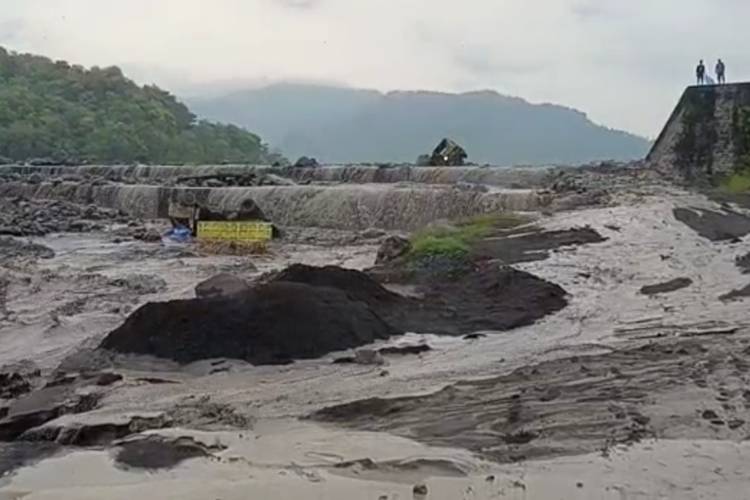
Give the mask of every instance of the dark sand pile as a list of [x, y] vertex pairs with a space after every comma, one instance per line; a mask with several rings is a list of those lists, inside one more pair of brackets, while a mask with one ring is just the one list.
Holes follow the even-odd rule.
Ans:
[[354, 300], [363, 302], [372, 307], [383, 307], [411, 302], [401, 295], [388, 290], [366, 274], [360, 271], [333, 266], [318, 267], [301, 264], [293, 264], [272, 277], [272, 282], [288, 282], [303, 283], [311, 286], [336, 288], [345, 292]]
[[562, 287], [526, 272], [491, 261], [476, 263], [473, 271], [453, 281], [439, 280], [424, 287], [424, 299], [433, 309], [442, 308], [444, 318], [447, 310], [453, 319], [452, 325], [448, 322], [435, 324], [434, 333], [466, 334], [480, 330], [496, 330], [501, 331], [532, 324], [547, 315], [559, 311], [567, 305], [566, 292]]
[[288, 363], [295, 359], [316, 358], [331, 352], [360, 346], [403, 333], [390, 325], [365, 303], [353, 300], [346, 292], [334, 288], [316, 287], [301, 283], [275, 282], [262, 285], [241, 294], [230, 297], [178, 300], [146, 304], [138, 309], [118, 328], [110, 333], [102, 342], [100, 347], [122, 353], [149, 354], [183, 363], [212, 358], [229, 358], [242, 359], [257, 365]]
[[565, 289], [528, 273], [493, 262], [476, 263], [471, 271], [455, 279], [435, 279], [419, 287], [424, 296], [419, 299], [404, 297], [388, 290], [364, 273], [332, 266], [316, 267], [297, 264], [291, 266], [274, 277], [274, 281], [292, 281], [311, 285], [337, 288], [345, 291], [355, 300], [366, 303], [399, 330], [421, 333], [460, 335], [480, 330], [496, 330], [500, 331], [531, 324], [547, 315], [560, 310], [567, 305]]
[[603, 242], [608, 239], [589, 226], [585, 226], [567, 229], [550, 231], [539, 228], [524, 228], [508, 231], [495, 237], [489, 238], [475, 244], [472, 252], [474, 259], [498, 259], [507, 264], [511, 264], [543, 260], [549, 257], [551, 252], [561, 248]]
[[722, 211], [715, 211], [698, 208], [689, 208], [679, 207], [673, 209], [673, 215], [677, 221], [681, 222], [689, 227], [702, 237], [716, 242], [721, 241], [736, 241], [750, 233], [750, 217], [727, 208]]
[[135, 311], [123, 324], [104, 339], [99, 347], [116, 352], [152, 355], [184, 363], [213, 358], [229, 358], [242, 359], [257, 365], [288, 363], [296, 359], [316, 358], [332, 352], [354, 348], [409, 331], [454, 335], [459, 335], [479, 330], [504, 330], [530, 324], [546, 315], [561, 309], [567, 304], [563, 288], [532, 275], [509, 267], [486, 263], [456, 281], [434, 282], [421, 298], [408, 298], [389, 291], [364, 273], [332, 266], [317, 267], [295, 264], [280, 272], [268, 282], [230, 296], [208, 297], [147, 304]]

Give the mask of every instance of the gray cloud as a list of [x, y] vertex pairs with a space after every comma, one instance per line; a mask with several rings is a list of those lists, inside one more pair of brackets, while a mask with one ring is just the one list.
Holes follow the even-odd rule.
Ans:
[[177, 9], [173, 0], [4, 0], [0, 37], [13, 47], [89, 65], [117, 64], [136, 69], [139, 80], [152, 80], [174, 89], [249, 81], [297, 80], [332, 81], [384, 90], [395, 89], [466, 90], [486, 87], [517, 94], [532, 101], [551, 101], [585, 110], [596, 121], [654, 136], [685, 85], [692, 82], [692, 69], [698, 58], [724, 57], [731, 79], [750, 78], [750, 53], [744, 53], [750, 39], [746, 26], [750, 5], [746, 0], [519, 0], [408, 0], [397, 2], [365, 0], [181, 0]]
[[275, 3], [282, 6], [295, 9], [306, 10], [314, 8], [321, 4], [321, 0], [271, 0]]

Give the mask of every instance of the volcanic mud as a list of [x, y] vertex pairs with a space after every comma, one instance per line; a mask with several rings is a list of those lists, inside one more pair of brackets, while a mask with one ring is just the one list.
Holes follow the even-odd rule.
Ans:
[[506, 266], [485, 263], [453, 282], [433, 282], [420, 298], [406, 297], [390, 291], [362, 272], [333, 266], [317, 267], [295, 264], [278, 273], [268, 282], [227, 295], [144, 304], [101, 342], [100, 348], [120, 353], [152, 355], [183, 363], [214, 358], [242, 359], [256, 365], [289, 363], [294, 360], [316, 358], [332, 352], [361, 346], [408, 332], [459, 335], [479, 330], [505, 330], [530, 324], [544, 316], [564, 308], [567, 302], [562, 288], [532, 275]]
[[598, 452], [606, 455], [616, 445], [631, 444], [645, 438], [668, 439], [745, 439], [750, 429], [750, 387], [747, 376], [750, 371], [750, 350], [747, 337], [718, 334], [709, 338], [650, 343], [596, 355], [563, 358], [517, 369], [510, 374], [479, 381], [458, 382], [430, 395], [387, 399], [371, 398], [326, 408], [311, 414], [313, 420], [334, 423], [359, 430], [383, 431], [414, 438], [430, 445], [466, 448], [492, 461], [507, 462]]
[[[136, 356], [118, 356], [142, 365], [79, 376], [75, 367], [65, 363], [44, 390], [20, 395], [2, 411], [18, 417], [36, 408], [39, 419], [64, 413], [40, 425], [33, 417], [5, 424], [30, 426], [11, 443], [0, 443], [0, 471], [49, 453], [48, 439], [69, 446], [67, 453], [19, 471], [0, 485], [0, 497], [42, 499], [214, 498], [411, 498], [415, 486], [426, 486], [430, 499], [551, 498], [743, 498], [747, 486], [749, 365], [746, 303], [717, 300], [721, 294], [747, 284], [734, 259], [748, 250], [740, 243], [714, 244], [672, 217], [672, 206], [702, 206], [692, 195], [677, 200], [661, 196], [647, 202], [554, 216], [538, 225], [562, 231], [587, 224], [609, 238], [601, 243], [541, 251], [550, 258], [522, 262], [513, 266], [564, 286], [571, 294], [567, 308], [530, 326], [504, 334], [487, 334], [470, 341], [429, 335], [408, 335], [366, 348], [386, 357], [386, 367], [312, 360], [281, 367], [217, 360], [185, 366]], [[104, 243], [110, 254], [89, 243], [94, 235], [73, 237], [80, 254], [56, 238], [44, 239], [59, 255], [14, 272], [9, 307], [15, 319], [3, 323], [2, 354], [15, 359], [32, 356], [46, 372], [82, 342], [93, 347], [122, 321], [122, 314], [108, 314], [100, 295], [117, 291], [130, 304], [192, 296], [196, 284], [221, 271], [255, 283], [261, 274], [298, 261], [317, 264], [336, 262], [363, 268], [372, 262], [377, 247], [326, 250], [288, 246], [277, 256], [237, 259], [140, 253], [151, 246], [138, 242]], [[350, 302], [365, 305], [390, 325], [387, 296], [358, 275], [353, 282], [301, 269], [297, 285], [338, 290]], [[165, 279], [167, 288], [157, 296], [144, 296], [111, 283], [137, 272]], [[686, 276], [695, 284], [677, 292], [644, 297], [639, 288]], [[81, 299], [88, 304], [49, 330], [49, 313], [63, 303]], [[431, 273], [403, 291], [426, 305]], [[422, 342], [430, 347], [410, 350], [420, 355], [398, 357], [391, 346]], [[269, 284], [292, 284], [296, 274], [286, 270], [267, 278]], [[480, 264], [506, 270], [490, 256], [466, 270], [486, 271]], [[449, 286], [478, 277], [469, 272], [437, 285]], [[10, 375], [9, 395], [29, 387]], [[29, 283], [18, 282], [23, 270], [36, 277]], [[499, 463], [478, 461], [467, 449]], [[313, 413], [314, 421], [297, 422], [295, 418]], [[85, 393], [97, 395], [76, 403]], [[77, 282], [75, 272], [89, 275]]]
[[212, 457], [212, 451], [221, 451], [226, 447], [220, 446], [207, 446], [190, 437], [181, 437], [173, 438], [152, 434], [129, 439], [119, 443], [115, 456], [116, 465], [126, 468], [145, 469], [150, 470], [171, 469], [188, 459]]
[[651, 285], [646, 285], [640, 288], [640, 293], [644, 295], [653, 295], [673, 292], [687, 287], [693, 284], [693, 281], [689, 278], [682, 277]]
[[334, 287], [344, 290], [357, 300], [364, 301], [390, 323], [402, 331], [448, 335], [461, 335], [482, 330], [503, 331], [530, 324], [565, 307], [567, 303], [565, 291], [559, 286], [517, 269], [493, 262], [478, 262], [470, 271], [450, 280], [435, 276], [415, 283], [419, 298], [407, 297], [391, 292], [364, 273], [330, 266], [319, 268], [301, 265], [293, 265], [277, 276], [276, 280], [293, 281]]
[[724, 205], [721, 210], [711, 210], [702, 208], [686, 207], [677, 207], [673, 209], [673, 215], [675, 219], [683, 223], [692, 229], [702, 237], [714, 242], [725, 241], [736, 241], [750, 233], [750, 217], [734, 210]]
[[495, 259], [510, 264], [543, 260], [549, 257], [550, 253], [560, 248], [574, 246], [604, 242], [607, 239], [591, 227], [585, 226], [561, 230], [546, 230], [536, 227], [516, 229], [504, 232], [478, 242], [472, 249], [472, 254], [475, 259]]
[[242, 359], [256, 365], [289, 363], [295, 359], [316, 358], [333, 351], [356, 347], [402, 333], [387, 323], [364, 303], [353, 300], [345, 292], [332, 288], [316, 287], [299, 283], [277, 282], [265, 284], [236, 295], [145, 304], [137, 310], [118, 328], [106, 336], [99, 347], [121, 353], [147, 354], [184, 363], [213, 358], [229, 358]]

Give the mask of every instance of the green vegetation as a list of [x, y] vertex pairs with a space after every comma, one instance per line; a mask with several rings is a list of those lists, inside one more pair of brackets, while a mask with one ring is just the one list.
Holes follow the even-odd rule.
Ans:
[[729, 175], [720, 180], [718, 184], [720, 189], [725, 192], [732, 193], [745, 193], [750, 191], [750, 171], [744, 170], [746, 171], [736, 172]]
[[518, 214], [512, 213], [495, 213], [478, 215], [462, 221], [457, 222], [454, 226], [444, 227], [428, 227], [414, 233], [411, 238], [412, 249], [409, 255], [415, 259], [438, 256], [461, 257], [468, 255], [472, 244], [501, 230], [516, 227], [530, 220]]
[[125, 77], [118, 67], [84, 69], [80, 66], [33, 55], [8, 52], [0, 46], [0, 156], [7, 160], [22, 161], [32, 158], [109, 163], [211, 163], [232, 162], [261, 163], [269, 159], [269, 152], [258, 136], [236, 126], [227, 126], [204, 121], [196, 121], [196, 116], [172, 95], [156, 86], [140, 86]]

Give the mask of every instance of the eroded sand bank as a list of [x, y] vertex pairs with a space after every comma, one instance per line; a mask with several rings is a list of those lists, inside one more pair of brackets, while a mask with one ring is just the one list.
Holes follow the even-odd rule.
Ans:
[[[522, 499], [526, 500], [694, 498], [711, 499], [743, 498], [750, 480], [746, 465], [750, 452], [748, 443], [705, 440], [644, 441], [635, 445], [615, 449], [607, 456], [592, 454], [553, 460], [541, 460], [501, 466], [479, 461], [462, 450], [428, 448], [410, 441], [378, 433], [344, 433], [296, 423], [244, 433], [241, 437], [226, 433], [198, 434], [197, 439], [227, 444], [228, 448], [210, 459], [193, 459], [166, 471], [146, 472], [123, 469], [115, 464], [109, 451], [81, 451], [46, 460], [33, 468], [23, 469], [0, 492], [1, 499], [65, 500], [150, 498], [198, 500], [208, 498], [227, 500], [261, 498], [349, 499], [353, 498], [392, 499], [426, 498], [413, 495], [414, 485], [427, 485], [428, 498], [440, 500], [469, 499]], [[189, 431], [176, 431], [181, 435], [197, 434]]]

